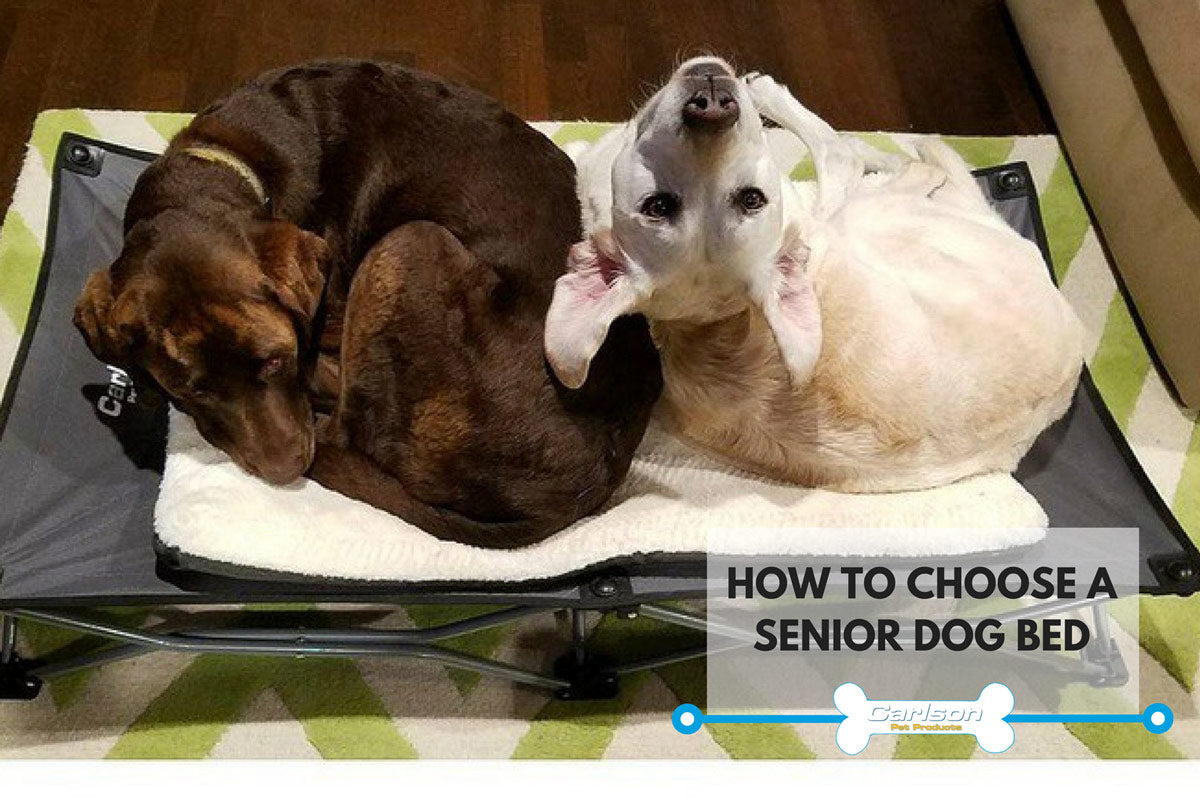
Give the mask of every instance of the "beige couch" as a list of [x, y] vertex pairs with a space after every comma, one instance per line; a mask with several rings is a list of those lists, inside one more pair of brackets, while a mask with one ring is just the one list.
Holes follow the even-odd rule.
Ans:
[[1007, 0], [1016, 28], [1049, 103], [1071, 161], [1107, 245], [1158, 356], [1181, 400], [1190, 408], [1200, 407], [1200, 0]]

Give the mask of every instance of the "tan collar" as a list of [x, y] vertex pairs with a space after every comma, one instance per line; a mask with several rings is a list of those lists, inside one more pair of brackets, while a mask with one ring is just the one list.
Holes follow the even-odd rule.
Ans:
[[223, 165], [231, 169], [244, 179], [250, 186], [261, 204], [267, 205], [268, 199], [262, 180], [246, 162], [230, 151], [216, 146], [202, 145], [183, 148], [183, 153], [202, 160]]

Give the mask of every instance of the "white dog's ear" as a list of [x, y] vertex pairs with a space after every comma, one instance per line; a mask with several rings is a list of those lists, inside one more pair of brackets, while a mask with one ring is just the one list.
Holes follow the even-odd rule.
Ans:
[[557, 280], [553, 297], [545, 322], [544, 343], [547, 359], [558, 378], [568, 388], [579, 388], [585, 382], [591, 361], [604, 342], [610, 325], [618, 317], [633, 311], [637, 305], [638, 295], [629, 274], [629, 262], [616, 243], [609, 230], [601, 230], [570, 248], [568, 271]]
[[782, 357], [793, 383], [798, 386], [803, 385], [811, 378], [822, 348], [822, 323], [820, 310], [813, 283], [808, 271], [809, 250], [790, 234], [785, 237], [784, 243], [759, 291], [758, 301], [779, 348]]

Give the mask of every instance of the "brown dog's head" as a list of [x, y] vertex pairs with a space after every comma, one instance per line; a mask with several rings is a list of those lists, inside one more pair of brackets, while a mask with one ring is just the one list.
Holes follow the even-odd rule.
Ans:
[[327, 251], [322, 238], [282, 221], [202, 220], [173, 210], [132, 226], [116, 263], [89, 276], [73, 318], [93, 353], [108, 364], [148, 374], [181, 410], [193, 417], [202, 436], [249, 472], [278, 485], [300, 478], [311, 462], [315, 439], [314, 420], [308, 392], [305, 356], [324, 282]]

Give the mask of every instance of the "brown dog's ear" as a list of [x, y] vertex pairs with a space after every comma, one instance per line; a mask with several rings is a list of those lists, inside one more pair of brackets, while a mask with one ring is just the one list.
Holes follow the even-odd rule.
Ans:
[[93, 354], [102, 361], [115, 366], [127, 366], [133, 342], [131, 320], [122, 321], [114, 311], [116, 303], [113, 295], [111, 271], [106, 268], [93, 273], [88, 279], [75, 309], [73, 319], [75, 326], [80, 330]]
[[307, 326], [311, 323], [317, 311], [327, 275], [329, 260], [329, 250], [323, 239], [288, 222], [273, 221], [264, 225], [257, 237], [256, 246], [263, 271], [272, 280], [279, 300], [288, 311]]

